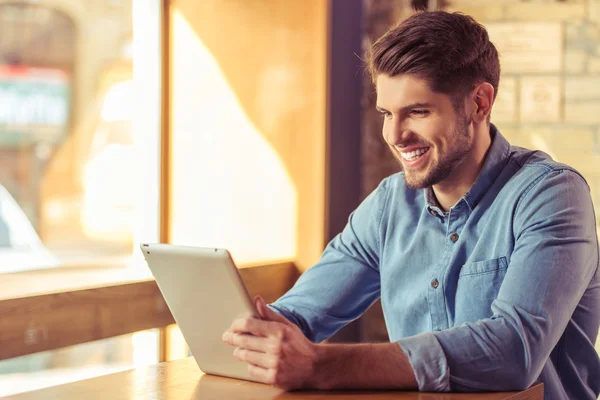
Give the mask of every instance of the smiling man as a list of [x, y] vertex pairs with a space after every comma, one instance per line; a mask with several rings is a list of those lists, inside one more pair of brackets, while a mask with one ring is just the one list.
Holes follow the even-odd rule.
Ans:
[[[377, 106], [384, 120], [383, 137], [404, 171], [386, 178], [350, 216], [347, 226], [327, 247], [320, 261], [303, 275], [288, 293], [269, 307], [258, 297], [256, 303], [261, 319], [236, 319], [222, 339], [234, 347], [234, 357], [247, 363], [250, 373], [261, 381], [290, 390], [301, 388], [399, 388], [426, 391], [503, 391], [523, 389], [538, 382], [545, 383], [545, 399], [596, 399], [600, 392], [600, 359], [594, 348], [600, 322], [600, 282], [598, 238], [589, 187], [580, 173], [543, 153], [511, 146], [490, 121], [500, 73], [498, 55], [484, 28], [468, 16], [433, 11], [415, 15], [382, 36], [370, 49], [368, 64], [377, 92]], [[391, 343], [334, 345], [319, 343], [365, 312], [380, 297]]]

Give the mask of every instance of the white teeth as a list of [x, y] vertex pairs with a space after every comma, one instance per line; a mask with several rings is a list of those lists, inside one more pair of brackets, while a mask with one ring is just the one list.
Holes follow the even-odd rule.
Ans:
[[403, 158], [409, 161], [413, 160], [425, 153], [428, 149], [429, 148], [423, 148], [410, 152], [402, 152], [401, 154]]

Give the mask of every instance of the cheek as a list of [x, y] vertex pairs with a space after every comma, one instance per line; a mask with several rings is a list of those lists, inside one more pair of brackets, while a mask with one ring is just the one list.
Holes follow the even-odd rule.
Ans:
[[454, 144], [447, 135], [441, 135], [437, 138], [436, 143], [436, 147], [439, 148], [440, 152], [446, 152], [451, 150]]
[[437, 136], [429, 137], [424, 137], [428, 142], [430, 146], [431, 157], [434, 161], [443, 158], [444, 154], [446, 154], [448, 150], [448, 144], [441, 138]]
[[382, 128], [382, 136], [385, 142], [389, 144], [391, 142], [389, 141], [390, 135], [390, 131], [389, 124], [384, 120]]
[[433, 155], [434, 157], [439, 159], [441, 155], [445, 154], [447, 152], [447, 148], [446, 144], [437, 140], [434, 142], [432, 142], [433, 151]]

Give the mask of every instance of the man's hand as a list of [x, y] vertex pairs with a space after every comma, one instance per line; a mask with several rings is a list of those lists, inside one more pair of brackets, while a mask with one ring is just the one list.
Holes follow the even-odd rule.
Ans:
[[295, 324], [268, 308], [261, 297], [257, 297], [255, 301], [256, 307], [261, 319], [251, 318], [246, 318], [235, 320], [228, 331], [223, 334], [222, 339], [225, 343], [235, 347], [233, 354], [235, 358], [248, 364], [249, 373], [259, 381], [268, 384], [287, 390], [291, 390], [315, 386], [314, 377], [315, 365], [317, 361], [317, 345], [309, 341]]
[[298, 327], [279, 314], [269, 309], [262, 298], [257, 297], [255, 301], [257, 310], [261, 319], [245, 318], [236, 320], [222, 338], [224, 342], [235, 347], [234, 356], [239, 360], [247, 363], [250, 374], [258, 381], [287, 390], [308, 388], [325, 389], [348, 389], [353, 388], [374, 389], [389, 388], [412, 389], [418, 388], [415, 375], [407, 357], [396, 343], [360, 344], [314, 344], [305, 337]]

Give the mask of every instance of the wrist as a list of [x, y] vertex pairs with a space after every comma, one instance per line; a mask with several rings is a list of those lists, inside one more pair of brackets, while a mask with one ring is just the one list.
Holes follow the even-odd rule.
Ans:
[[309, 387], [320, 390], [327, 390], [332, 388], [330, 383], [328, 381], [326, 363], [328, 346], [324, 344], [313, 344], [313, 348], [314, 352], [313, 365], [311, 375], [309, 381]]

